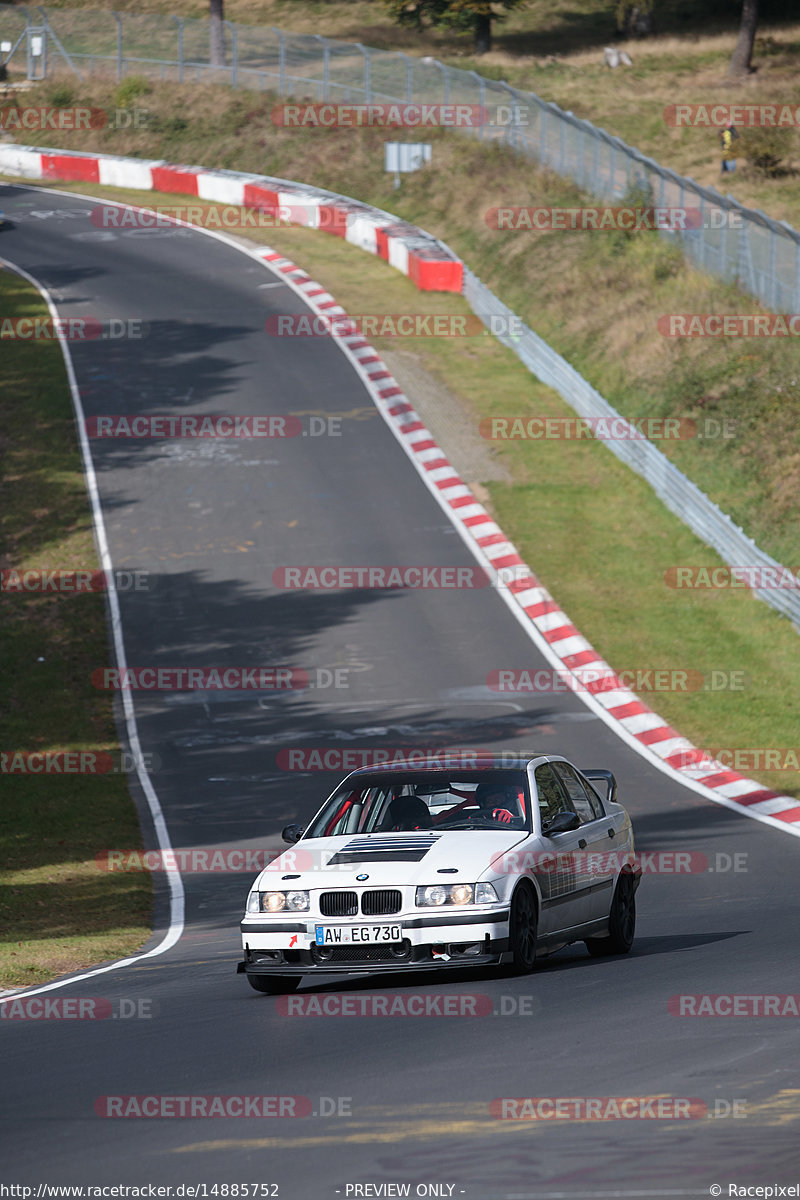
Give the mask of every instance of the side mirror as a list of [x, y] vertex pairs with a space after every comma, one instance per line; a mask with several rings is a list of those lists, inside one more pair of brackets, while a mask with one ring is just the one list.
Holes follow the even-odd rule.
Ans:
[[300, 840], [305, 830], [298, 824], [294, 823], [286, 826], [282, 831], [282, 838], [285, 843], [293, 844]]
[[564, 811], [557, 814], [544, 826], [542, 831], [544, 836], [550, 837], [576, 829], [580, 827], [580, 819], [577, 813]]

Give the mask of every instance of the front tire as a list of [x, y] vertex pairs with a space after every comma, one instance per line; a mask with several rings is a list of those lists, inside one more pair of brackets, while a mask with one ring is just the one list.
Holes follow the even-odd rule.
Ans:
[[536, 948], [538, 924], [536, 902], [531, 889], [523, 883], [514, 892], [511, 903], [509, 936], [510, 946], [513, 956], [513, 967], [516, 973], [527, 974], [534, 970], [536, 959]]
[[603, 956], [628, 953], [632, 947], [635, 935], [636, 915], [635, 901], [636, 881], [632, 873], [624, 871], [618, 878], [609, 915], [609, 937], [588, 939], [584, 943], [592, 956]]
[[251, 987], [258, 992], [274, 995], [283, 995], [293, 993], [299, 985], [301, 976], [269, 976], [248, 974], [247, 978]]

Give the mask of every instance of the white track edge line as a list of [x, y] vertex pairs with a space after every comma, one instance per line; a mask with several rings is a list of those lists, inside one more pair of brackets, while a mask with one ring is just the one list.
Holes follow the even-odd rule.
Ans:
[[[127, 668], [119, 601], [91, 451], [85, 427], [85, 415], [67, 340], [59, 324], [59, 315], [48, 289], [25, 270], [7, 260], [0, 258], [0, 265], [28, 281], [44, 298], [54, 323], [65, 366], [75, 417], [86, 485], [91, 506], [95, 536], [99, 559], [106, 576], [108, 602], [115, 656], [120, 670]], [[169, 926], [160, 943], [150, 950], [91, 970], [30, 989], [21, 990], [0, 998], [0, 1004], [23, 995], [33, 995], [49, 991], [130, 965], [144, 959], [162, 954], [178, 941], [184, 929], [184, 890], [180, 873], [173, 867], [165, 871], [169, 887]], [[159, 799], [144, 763], [132, 697], [129, 689], [120, 689], [129, 746], [136, 764], [136, 773], [149, 807], [160, 851], [171, 851], [172, 847]]]

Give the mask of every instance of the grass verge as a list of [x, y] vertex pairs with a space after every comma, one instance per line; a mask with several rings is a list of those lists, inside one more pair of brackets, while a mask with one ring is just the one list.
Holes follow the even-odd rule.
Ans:
[[[94, 857], [109, 846], [141, 847], [141, 833], [124, 774], [19, 773], [17, 754], [71, 752], [119, 754], [109, 694], [96, 691], [89, 682], [91, 670], [109, 659], [103, 594], [0, 594], [3, 616], [0, 626], [0, 722], [3, 728], [0, 821], [0, 987], [24, 987], [136, 951], [150, 935], [152, 889], [149, 875], [100, 871]], [[22, 570], [94, 570], [97, 566], [90, 513], [61, 352], [57, 342], [3, 340], [0, 400], [0, 454], [4, 475], [0, 491], [0, 567]], [[5, 318], [48, 318], [47, 309], [37, 292], [14, 274], [0, 270], [0, 314]]]
[[[765, 749], [795, 749], [800, 721], [800, 664], [797, 635], [788, 622], [744, 591], [682, 592], [665, 587], [662, 576], [671, 564], [697, 562], [716, 565], [721, 561], [664, 508], [648, 487], [595, 441], [506, 442], [493, 447], [514, 482], [486, 484], [497, 519], [533, 568], [581, 630], [616, 669], [683, 668], [702, 672], [710, 686], [696, 691], [639, 693], [679, 731], [706, 749], [743, 751], [735, 766], [780, 792], [800, 796], [798, 770], [762, 770]], [[555, 393], [533, 380], [516, 358], [490, 337], [468, 338], [429, 338], [403, 341], [403, 351], [462, 401], [465, 422], [473, 423], [509, 411], [561, 418], [571, 412]], [[410, 281], [383, 263], [322, 232], [286, 228], [254, 231], [247, 236], [270, 245], [306, 268], [352, 313], [468, 313], [466, 303], [458, 296], [418, 292]], [[76, 184], [72, 190], [139, 204], [174, 204], [176, 198]], [[379, 350], [398, 350], [398, 339], [373, 339]], [[715, 690], [709, 684], [714, 671], [721, 673], [726, 685]]]

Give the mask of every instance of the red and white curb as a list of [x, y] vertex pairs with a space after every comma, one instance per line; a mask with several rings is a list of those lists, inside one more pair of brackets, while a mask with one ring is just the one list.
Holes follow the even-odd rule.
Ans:
[[407, 276], [422, 290], [462, 292], [464, 264], [430, 234], [395, 217], [353, 199], [289, 181], [247, 173], [172, 164], [159, 160], [143, 160], [108, 155], [22, 146], [12, 143], [0, 145], [0, 172], [29, 179], [99, 183], [106, 186], [189, 196], [205, 201], [260, 210], [290, 224], [322, 230], [378, 256]]
[[[779, 829], [800, 836], [800, 800], [779, 794], [719, 763], [709, 767], [708, 756], [681, 735], [623, 685], [609, 689], [617, 680], [616, 674], [572, 624], [451, 465], [376, 352], [361, 335], [331, 334], [353, 363], [379, 409], [423, 479], [475, 557], [495, 579], [500, 568], [515, 567], [515, 582], [496, 589], [541, 652], [552, 665], [566, 671], [590, 667], [602, 677], [593, 683], [577, 681], [581, 700], [628, 744], [663, 772], [706, 798]], [[105, 155], [57, 151], [8, 144], [0, 146], [0, 171], [30, 179], [87, 180], [110, 186], [186, 194], [214, 202], [286, 212], [302, 219], [292, 222], [326, 230], [376, 255], [409, 276], [420, 289], [461, 292], [464, 264], [431, 236], [359, 201], [289, 181], [231, 171], [221, 171]], [[319, 316], [347, 315], [334, 298], [297, 266], [269, 249], [249, 253], [275, 268]], [[222, 234], [203, 229], [207, 235], [238, 245]]]
[[[451, 464], [373, 347], [358, 333], [334, 335], [354, 365], [377, 406], [425, 482], [479, 562], [499, 585], [497, 590], [550, 664], [567, 671], [590, 667], [597, 680], [581, 684], [576, 694], [624, 741], [664, 772], [708, 799], [800, 837], [800, 801], [783, 796], [719, 764], [709, 765], [709, 757], [676, 731], [619, 681], [613, 670], [572, 623]], [[318, 316], [347, 317], [344, 308], [300, 267], [274, 251], [265, 249], [252, 253], [275, 268]], [[513, 567], [514, 583], [502, 584], [496, 573]]]

